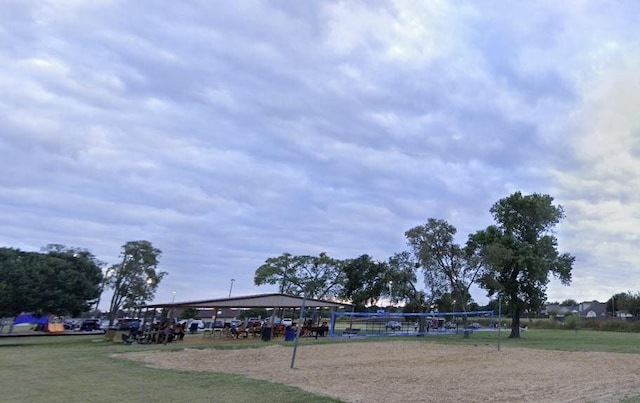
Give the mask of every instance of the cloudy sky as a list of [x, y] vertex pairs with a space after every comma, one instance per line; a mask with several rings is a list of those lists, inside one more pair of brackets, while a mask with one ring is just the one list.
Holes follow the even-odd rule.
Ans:
[[[353, 258], [366, 253], [381, 261], [406, 248], [404, 232], [432, 217], [445, 219], [458, 228], [459, 242], [464, 243], [468, 234], [492, 224], [489, 209], [494, 202], [516, 191], [548, 193], [565, 208], [566, 218], [557, 231], [561, 250], [576, 257], [571, 287], [550, 283], [548, 299], [604, 300], [614, 293], [639, 290], [640, 153], [640, 3], [631, 1], [467, 1], [231, 1], [5, 0], [0, 3], [0, 246], [37, 251], [49, 242], [85, 248], [110, 265], [116, 263], [123, 243], [144, 238], [163, 251], [160, 267], [169, 273], [156, 294], [156, 302], [167, 302], [175, 290], [176, 301], [227, 297], [233, 277], [233, 295], [277, 291], [252, 285], [254, 272], [266, 259], [287, 252], [296, 255], [326, 253], [335, 258]], [[476, 301], [487, 302], [482, 292], [475, 292]]]

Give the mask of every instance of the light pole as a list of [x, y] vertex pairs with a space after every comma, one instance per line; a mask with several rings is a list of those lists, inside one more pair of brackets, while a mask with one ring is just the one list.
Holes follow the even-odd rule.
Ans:
[[612, 317], [616, 317], [615, 307], [614, 302], [615, 304], [614, 296], [611, 297], [612, 301]]
[[453, 317], [453, 321], [456, 325], [456, 329], [457, 327], [457, 323], [455, 314], [457, 309], [456, 307], [457, 301], [455, 298], [452, 302]]
[[110, 267], [105, 273], [103, 279], [101, 283], [99, 296], [95, 306], [95, 310], [94, 312], [97, 319], [99, 308], [99, 306], [104, 289], [104, 288], [109, 277], [110, 277], [114, 270]]
[[231, 298], [232, 288], [233, 290], [233, 285], [235, 281], [236, 280], [232, 278], [230, 281], [231, 281], [230, 286], [228, 298]]
[[177, 291], [172, 291], [171, 308], [169, 309], [168, 316], [170, 320], [172, 318], [173, 304], [175, 300], [176, 292]]

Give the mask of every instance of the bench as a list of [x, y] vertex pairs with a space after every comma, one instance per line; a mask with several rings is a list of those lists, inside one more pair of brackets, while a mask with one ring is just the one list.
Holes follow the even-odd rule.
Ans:
[[343, 330], [343, 334], [359, 334], [360, 330], [360, 328], [348, 328]]
[[323, 337], [327, 334], [329, 330], [328, 326], [318, 326], [314, 327], [311, 327], [307, 330], [309, 330], [308, 335], [312, 337], [318, 338], [318, 336]]

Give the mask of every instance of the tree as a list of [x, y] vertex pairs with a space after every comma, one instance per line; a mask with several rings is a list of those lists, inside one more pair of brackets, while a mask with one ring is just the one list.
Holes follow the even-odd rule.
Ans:
[[306, 294], [307, 298], [323, 298], [337, 295], [342, 281], [342, 261], [330, 257], [324, 252], [317, 256], [311, 256], [307, 255], [295, 256], [285, 253], [279, 257], [267, 259], [256, 271], [254, 277], [254, 284], [258, 286], [265, 284], [280, 284], [281, 292], [296, 295]]
[[109, 323], [112, 325], [118, 312], [122, 308], [129, 309], [138, 307], [153, 298], [160, 282], [167, 273], [162, 271], [158, 271], [159, 258], [162, 252], [156, 248], [148, 241], [142, 240], [138, 241], [131, 241], [122, 246], [121, 263], [111, 266], [107, 272], [106, 285], [114, 290], [110, 305]]
[[[390, 295], [392, 299], [397, 301], [404, 300], [406, 304], [416, 308], [414, 309], [421, 313], [429, 312], [433, 307], [435, 300], [441, 297], [446, 289], [446, 284], [443, 283], [443, 278], [438, 276], [425, 276], [424, 289], [418, 285], [418, 270], [421, 266], [412, 256], [409, 252], [406, 251], [395, 254], [389, 258], [389, 272], [385, 280], [391, 285], [390, 290]], [[420, 333], [425, 331], [425, 321], [423, 316], [419, 324]]]
[[640, 293], [638, 292], [631, 292], [630, 290], [627, 294], [629, 299], [628, 304], [626, 308], [627, 313], [635, 317], [637, 317], [640, 313]]
[[343, 275], [344, 281], [340, 293], [340, 297], [346, 300], [350, 300], [355, 306], [355, 311], [364, 311], [366, 306], [370, 304], [376, 304], [382, 295], [386, 293], [389, 288], [388, 271], [388, 265], [384, 262], [376, 262], [368, 255], [365, 254], [353, 259], [345, 261], [343, 268]]
[[100, 262], [89, 252], [83, 249], [65, 247], [60, 244], [42, 249], [47, 253], [25, 252], [16, 249], [0, 248], [0, 316], [13, 316], [23, 312], [32, 312], [48, 314], [79, 316], [81, 312], [88, 310], [91, 301], [98, 297], [101, 274]]
[[198, 314], [198, 309], [194, 308], [187, 308], [183, 310], [180, 315], [180, 319], [190, 319], [195, 318]]
[[476, 257], [482, 265], [483, 269], [479, 280], [480, 286], [486, 290], [490, 298], [497, 295], [502, 297], [512, 318], [512, 326], [510, 338], [520, 338], [520, 317], [525, 310], [539, 310], [546, 299], [546, 289], [551, 273], [565, 285], [570, 283], [574, 257], [566, 253], [560, 254], [557, 249], [557, 241], [552, 231], [564, 217], [563, 207], [553, 205], [553, 198], [548, 195], [535, 194], [524, 196], [519, 192], [516, 193], [495, 203], [490, 210], [497, 225], [490, 226], [470, 236], [466, 246], [468, 254]]
[[297, 264], [296, 259], [290, 253], [283, 253], [281, 256], [269, 258], [256, 271], [254, 275], [254, 284], [258, 286], [266, 284], [279, 284], [279, 293], [290, 294], [292, 293], [291, 288], [295, 286], [293, 282], [288, 282], [287, 279], [293, 279], [297, 274]]
[[52, 274], [51, 279], [48, 283], [48, 288], [56, 291], [44, 298], [43, 311], [46, 312], [77, 316], [89, 309], [95, 299], [99, 296], [103, 262], [99, 261], [94, 255], [84, 249], [69, 247], [60, 247], [60, 245], [49, 245], [45, 248], [48, 267]]
[[611, 312], [613, 316], [617, 316], [617, 312], [629, 314], [635, 317], [640, 314], [640, 293], [636, 292], [629, 291], [625, 293], [618, 293], [613, 295], [606, 303], [606, 308], [607, 312]]
[[[416, 259], [420, 262], [425, 278], [432, 278], [434, 283], [445, 283], [452, 294], [452, 302], [455, 301], [455, 306], [466, 312], [471, 298], [469, 290], [472, 284], [476, 281], [481, 267], [472, 256], [467, 256], [462, 248], [453, 240], [457, 231], [455, 227], [444, 220], [429, 218], [425, 225], [415, 227], [405, 232], [405, 237]], [[466, 327], [467, 316], [463, 314], [463, 322]]]
[[558, 305], [567, 306], [575, 306], [579, 305], [577, 301], [573, 299], [565, 299]]

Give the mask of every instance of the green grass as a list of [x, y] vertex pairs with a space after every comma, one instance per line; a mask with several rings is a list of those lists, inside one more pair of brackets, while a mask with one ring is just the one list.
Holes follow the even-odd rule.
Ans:
[[[146, 349], [179, 350], [185, 347], [178, 345], [133, 346], [97, 341], [95, 337], [81, 336], [57, 336], [53, 337], [0, 338], [0, 377], [3, 386], [0, 391], [0, 402], [139, 402], [146, 401], [169, 402], [259, 402], [264, 401], [329, 403], [339, 400], [314, 395], [297, 388], [264, 381], [260, 381], [237, 375], [188, 371], [172, 371], [149, 368], [140, 363], [113, 358], [111, 354]], [[248, 347], [261, 344], [254, 343]]]
[[[521, 333], [520, 339], [507, 339], [511, 331], [507, 330], [501, 331], [500, 343], [501, 347], [519, 347], [537, 349], [569, 351], [590, 351], [640, 354], [640, 334], [636, 333], [608, 332], [585, 330], [562, 330], [532, 329]], [[469, 339], [464, 339], [461, 335], [439, 336], [428, 336], [420, 338], [430, 342], [452, 344], [481, 344], [498, 345], [498, 332], [486, 332], [480, 331], [473, 333]]]
[[[294, 387], [263, 381], [254, 380], [240, 375], [157, 369], [147, 367], [140, 363], [113, 358], [112, 354], [153, 349], [168, 350], [181, 350], [185, 347], [194, 348], [258, 348], [280, 342], [265, 343], [257, 339], [238, 342], [217, 342], [194, 335], [190, 344], [126, 346], [119, 343], [104, 342], [100, 336], [67, 336], [12, 338], [0, 338], [0, 378], [3, 386], [0, 390], [0, 402], [121, 402], [125, 401], [198, 402], [308, 402], [315, 403], [338, 402], [337, 400], [311, 394]], [[611, 332], [533, 329], [522, 333], [521, 339], [508, 339], [509, 331], [501, 332], [501, 348], [522, 347], [526, 348], [571, 351], [592, 351], [640, 354], [640, 334]], [[498, 341], [497, 332], [474, 332], [469, 339], [463, 339], [462, 334], [419, 337], [382, 337], [354, 338], [350, 340], [325, 338], [301, 340], [300, 345], [314, 344], [412, 340], [430, 343], [489, 345], [497, 347]], [[640, 397], [627, 400], [627, 402], [640, 402]]]

